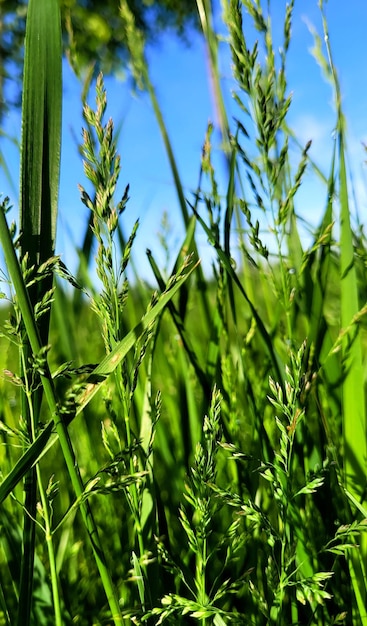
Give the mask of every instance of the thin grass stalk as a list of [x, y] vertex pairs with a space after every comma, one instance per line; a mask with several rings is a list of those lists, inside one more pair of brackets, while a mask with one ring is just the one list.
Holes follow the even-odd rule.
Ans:
[[[143, 317], [139, 323], [116, 345], [115, 349], [102, 360], [88, 377], [85, 387], [77, 397], [75, 414], [65, 416], [63, 422], [65, 427], [70, 424], [72, 420], [80, 414], [99, 391], [131, 348], [135, 345], [142, 333], [155, 321], [169, 301], [174, 297], [185, 281], [196, 269], [196, 264], [188, 272], [181, 274], [173, 286], [169, 286], [156, 303]], [[24, 476], [29, 468], [38, 462], [58, 439], [58, 433], [54, 434], [55, 428], [54, 406], [58, 406], [50, 373], [49, 377], [41, 377], [41, 382], [47, 386], [46, 400], [50, 399], [49, 407], [52, 418], [29, 447], [0, 485], [0, 504], [6, 498]], [[10, 258], [10, 263], [13, 263], [12, 256], [17, 261], [8, 229], [4, 213], [0, 210], [0, 239], [6, 259]], [[32, 337], [30, 345], [39, 346], [37, 331], [31, 312], [31, 308], [26, 304], [22, 309], [23, 320], [27, 320], [25, 327]], [[21, 301], [27, 294], [19, 267], [11, 274], [14, 287], [17, 294], [21, 294]]]
[[230, 133], [228, 119], [221, 86], [220, 81], [218, 45], [218, 39], [213, 26], [213, 13], [211, 0], [196, 0], [197, 8], [201, 25], [207, 48], [210, 72], [214, 101], [217, 111], [218, 118], [223, 144], [223, 150], [227, 160], [230, 161], [230, 144], [229, 139]]
[[[148, 65], [145, 56], [145, 44], [143, 35], [136, 26], [134, 21], [134, 17], [132, 13], [125, 2], [121, 2], [120, 7], [120, 14], [126, 25], [127, 41], [134, 77], [138, 85], [142, 88], [146, 88], [149, 94], [167, 154], [174, 181], [180, 209], [186, 230], [189, 230], [190, 220], [190, 216], [187, 207], [183, 186], [167, 129], [154, 86], [150, 79]], [[199, 289], [200, 300], [203, 310], [203, 316], [210, 329], [210, 308], [206, 294], [205, 289]], [[198, 257], [198, 252], [194, 234], [196, 234], [194, 229], [192, 239], [188, 252], [192, 252], [197, 259]], [[197, 279], [200, 285], [205, 285], [206, 283], [201, 264], [197, 269]]]
[[[52, 591], [54, 610], [55, 626], [62, 626], [61, 608], [60, 601], [59, 582], [56, 568], [55, 553], [53, 542], [49, 505], [43, 485], [40, 467], [38, 465], [29, 471], [24, 482], [27, 482], [28, 475], [35, 473], [37, 481], [34, 481], [34, 487], [38, 486], [39, 495], [41, 504], [41, 515], [44, 521], [44, 525], [43, 529], [45, 536], [49, 560], [49, 565]], [[32, 414], [34, 406], [34, 399], [32, 390], [28, 385], [27, 377], [24, 382], [26, 387], [24, 394], [28, 403], [28, 408], [31, 418], [31, 424], [35, 423]], [[18, 615], [18, 620], [25, 615], [22, 608]], [[36, 518], [35, 516], [30, 520], [34, 523], [31, 528], [35, 530], [35, 524]], [[32, 437], [34, 442], [37, 433], [33, 432]], [[34, 498], [37, 499], [37, 493], [34, 493]], [[28, 518], [30, 516], [29, 510], [27, 511]], [[19, 593], [19, 597], [22, 598], [21, 593]], [[37, 505], [35, 513], [36, 514], [38, 507]]]
[[[40, 378], [47, 403], [54, 422], [54, 426], [59, 439], [61, 448], [76, 498], [80, 501], [80, 506], [83, 519], [89, 537], [96, 562], [111, 611], [111, 615], [115, 625], [122, 624], [123, 620], [117, 596], [113, 586], [109, 570], [106, 563], [102, 545], [100, 541], [96, 525], [88, 501], [83, 500], [84, 487], [75, 458], [67, 427], [60, 412], [51, 374], [46, 362], [44, 368], [44, 373], [40, 374]], [[39, 332], [34, 319], [32, 307], [15, 252], [4, 214], [1, 210], [0, 215], [0, 238], [10, 277], [15, 291], [30, 345], [33, 354], [38, 356], [41, 352], [42, 346]]]
[[261, 338], [272, 363], [278, 381], [283, 385], [284, 377], [284, 371], [279, 357], [274, 347], [270, 336], [255, 306], [249, 298], [233, 268], [225, 252], [214, 239], [211, 230], [197, 212], [194, 212], [200, 224], [207, 235], [209, 240], [215, 249], [222, 264], [228, 274], [248, 304], [250, 308], [259, 330]]
[[58, 573], [56, 563], [56, 556], [53, 542], [52, 521], [52, 515], [50, 515], [49, 504], [44, 486], [43, 487], [41, 471], [39, 465], [36, 466], [37, 481], [40, 497], [41, 510], [44, 523], [44, 531], [48, 554], [51, 583], [53, 601], [55, 626], [63, 626], [63, 622], [61, 608], [61, 600], [60, 595]]

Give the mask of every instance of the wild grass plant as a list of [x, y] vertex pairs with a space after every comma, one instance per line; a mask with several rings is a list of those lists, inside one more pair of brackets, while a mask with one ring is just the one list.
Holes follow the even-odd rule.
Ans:
[[[339, 88], [321, 1], [325, 46], [315, 34], [315, 53], [334, 89], [336, 109], [334, 154], [325, 181], [325, 210], [308, 248], [303, 243], [296, 203], [306, 168], [312, 169], [309, 144], [300, 147], [296, 161], [287, 116], [292, 105], [287, 79], [287, 56], [291, 41], [294, 1], [285, 8], [282, 46], [274, 44], [270, 3], [228, 0], [222, 4], [236, 83], [237, 121], [228, 122], [219, 74], [219, 36], [214, 30], [210, 2], [197, 2], [215, 88], [227, 171], [224, 194], [213, 163], [212, 126], [208, 127], [199, 164], [199, 182], [192, 201], [187, 201], [145, 56], [144, 41], [125, 2], [120, 13], [129, 34], [131, 63], [137, 82], [149, 92], [170, 161], [185, 228], [181, 248], [168, 274], [158, 267], [153, 250], [147, 252], [158, 291], [128, 281], [127, 268], [134, 263], [134, 243], [138, 222], [125, 240], [122, 223], [129, 206], [129, 187], [119, 193], [120, 162], [113, 122], [107, 118], [107, 99], [102, 76], [97, 79], [95, 105], [85, 102], [82, 151], [86, 181], [80, 185], [81, 200], [91, 212], [76, 279], [55, 254], [61, 102], [61, 50], [57, 1], [29, 0], [24, 81], [20, 232], [6, 223], [7, 199], [1, 204], [0, 231], [8, 288], [2, 339], [0, 397], [2, 448], [0, 594], [2, 624], [70, 624], [175, 623], [283, 625], [296, 624], [366, 624], [366, 429], [364, 376], [366, 240], [363, 229], [352, 231], [346, 159], [346, 131]], [[215, 253], [212, 276], [207, 276], [198, 262], [197, 230], [204, 232]], [[259, 40], [250, 47], [242, 25], [243, 10], [251, 16]], [[96, 279], [90, 277], [94, 247]], [[265, 223], [273, 240], [263, 236]]]

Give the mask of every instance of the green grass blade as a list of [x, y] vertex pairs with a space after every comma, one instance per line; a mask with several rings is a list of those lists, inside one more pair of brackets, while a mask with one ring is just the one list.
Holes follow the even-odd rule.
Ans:
[[[367, 462], [366, 427], [367, 426], [364, 384], [364, 374], [362, 356], [362, 340], [357, 323], [351, 331], [347, 333], [342, 343], [342, 353], [344, 372], [342, 387], [343, 428], [344, 448], [344, 471], [346, 488], [361, 504], [366, 505], [366, 470]], [[343, 328], [347, 327], [359, 311], [357, 276], [354, 261], [353, 234], [351, 229], [345, 156], [343, 129], [339, 128], [340, 176], [339, 180], [340, 190], [340, 222], [341, 324]], [[357, 607], [354, 614], [354, 619], [360, 618], [362, 624], [367, 624], [366, 604], [367, 598], [367, 583], [365, 567], [366, 549], [367, 545], [365, 537], [361, 537], [361, 546], [358, 555], [354, 551], [349, 554], [349, 563], [351, 578], [355, 594]]]
[[[20, 177], [20, 208], [21, 252], [22, 256], [28, 255], [28, 265], [37, 267], [53, 255], [55, 242], [58, 192], [61, 134], [62, 72], [62, 55], [60, 9], [57, 0], [29, 0], [26, 28], [22, 110], [21, 168]], [[33, 569], [35, 549], [35, 523], [37, 499], [36, 474], [32, 469], [25, 479], [24, 488], [25, 497], [24, 501], [23, 548], [19, 595], [18, 626], [27, 626], [30, 622], [32, 605]], [[33, 392], [30, 401], [22, 392], [22, 414], [28, 429], [28, 435], [32, 439], [37, 426], [42, 397], [42, 387]], [[32, 309], [52, 287], [52, 274], [32, 287], [29, 292]], [[48, 338], [50, 312], [48, 311], [40, 326], [41, 340], [46, 345]], [[23, 350], [23, 362], [27, 363], [31, 351], [26, 341]]]
[[30, 0], [28, 9], [23, 90], [22, 118], [21, 167], [21, 196], [20, 201], [22, 240], [22, 254], [28, 252], [30, 263], [40, 264], [53, 255], [56, 231], [61, 139], [62, 77], [62, 61], [61, 30], [59, 4], [56, 0]]
[[6, 263], [17, 298], [19, 307], [21, 311], [23, 323], [32, 349], [35, 354], [39, 353], [42, 345], [37, 326], [34, 319], [33, 310], [29, 295], [24, 282], [23, 277], [10, 234], [3, 207], [0, 211], [0, 242], [2, 246]]
[[54, 421], [48, 423], [46, 427], [22, 456], [14, 466], [9, 474], [4, 479], [0, 486], [0, 504], [6, 499], [26, 473], [42, 455], [46, 445], [54, 429]]
[[203, 34], [206, 42], [211, 80], [215, 102], [216, 110], [218, 116], [219, 124], [223, 142], [223, 151], [227, 160], [230, 161], [230, 157], [228, 157], [229, 147], [229, 127], [227, 113], [220, 81], [219, 57], [218, 52], [219, 42], [219, 38], [216, 33], [213, 24], [213, 14], [212, 3], [206, 0], [196, 0], [198, 13]]
[[[80, 414], [110, 375], [114, 371], [145, 329], [156, 320], [158, 316], [184, 283], [196, 269], [198, 264], [196, 263], [176, 280], [174, 285], [163, 293], [156, 304], [145, 314], [138, 325], [128, 333], [122, 341], [103, 360], [94, 370], [89, 377], [87, 387], [78, 399], [76, 415]], [[0, 210], [0, 238], [9, 272], [16, 292], [24, 323], [33, 352], [39, 354], [41, 347], [40, 337], [32, 313], [32, 309], [11, 239], [4, 212]], [[4, 500], [27, 471], [34, 465], [56, 440], [54, 437], [48, 445], [46, 444], [55, 427], [53, 419], [31, 445], [5, 479], [0, 488], [0, 503]], [[41, 378], [45, 391], [46, 398], [53, 418], [57, 413], [57, 401], [53, 387], [50, 373]], [[65, 426], [58, 420], [58, 436]]]
[[[349, 193], [347, 177], [345, 133], [345, 123], [341, 103], [341, 92], [338, 78], [333, 62], [326, 19], [321, 1], [320, 6], [322, 14], [324, 34], [328, 58], [328, 66], [335, 95], [335, 102], [337, 114], [337, 134], [339, 157], [339, 173], [340, 231], [340, 277], [341, 299], [341, 327], [346, 330], [341, 344], [343, 376], [342, 383], [342, 415], [344, 450], [344, 477], [346, 490], [365, 507], [366, 503], [367, 429], [365, 386], [362, 354], [363, 346], [359, 326], [355, 321], [360, 311], [358, 293], [358, 286], [350, 214]], [[359, 621], [363, 626], [367, 625], [367, 587], [366, 566], [367, 544], [365, 536], [360, 536], [359, 552], [349, 551], [348, 558], [352, 586], [355, 597], [355, 603], [352, 607], [352, 616], [353, 622]]]
[[[29, 296], [23, 280], [22, 273], [16, 255], [3, 209], [0, 213], [0, 239], [9, 273], [16, 293], [30, 347], [34, 355], [39, 355], [42, 345], [40, 335], [34, 318]], [[44, 374], [40, 378], [44, 392], [59, 440], [72, 485], [77, 498], [82, 498], [84, 487], [76, 461], [66, 425], [58, 412], [58, 404], [50, 372], [46, 362]], [[115, 624], [122, 624], [122, 617], [118, 601], [107, 565], [95, 522], [88, 502], [82, 502], [81, 507], [82, 517], [91, 542], [96, 562]], [[40, 443], [39, 437], [31, 446], [28, 452], [36, 444], [38, 450]], [[8, 486], [14, 482], [14, 475], [8, 478]], [[38, 459], [40, 455], [35, 455], [34, 464]], [[29, 455], [28, 462], [32, 461]]]
[[281, 385], [284, 380], [284, 374], [281, 362], [276, 352], [271, 338], [255, 306], [248, 296], [245, 290], [233, 268], [229, 259], [225, 252], [214, 239], [211, 230], [206, 224], [199, 214], [194, 209], [194, 212], [199, 222], [206, 234], [209, 240], [214, 247], [222, 264], [230, 278], [239, 289], [249, 306], [252, 314], [256, 322], [259, 331], [271, 361], [276, 379]]
[[345, 456], [345, 469], [346, 488], [362, 503], [366, 498], [367, 430], [362, 353], [362, 339], [357, 326], [353, 321], [360, 310], [358, 298], [358, 286], [354, 255], [353, 236], [350, 217], [349, 192], [347, 178], [345, 134], [345, 121], [341, 106], [341, 93], [338, 77], [333, 63], [326, 21], [321, 2], [323, 25], [332, 85], [335, 91], [335, 99], [337, 114], [337, 133], [339, 157], [339, 189], [340, 211], [340, 267], [341, 289], [341, 322], [342, 328], [347, 328], [352, 324], [351, 332], [346, 333], [342, 346], [343, 365], [345, 376], [343, 380], [343, 421]]
[[101, 386], [115, 370], [124, 358], [129, 350], [133, 347], [143, 331], [153, 324], [157, 317], [183, 284], [197, 268], [198, 262], [186, 272], [178, 278], [173, 286], [165, 291], [160, 297], [158, 301], [143, 317], [138, 325], [127, 334], [93, 371], [88, 378], [87, 385], [85, 389], [77, 400], [77, 415], [83, 410], [99, 390]]
[[[180, 335], [183, 346], [190, 361], [195, 371], [197, 377], [206, 393], [210, 391], [210, 386], [209, 381], [196, 353], [189, 335], [186, 330], [184, 322], [179, 311], [171, 300], [167, 305], [169, 311], [177, 330]], [[158, 267], [151, 253], [147, 256], [161, 292], [165, 290], [165, 283]]]
[[[231, 259], [230, 246], [231, 224], [234, 210], [235, 198], [235, 180], [236, 162], [237, 152], [234, 146], [229, 159], [229, 178], [226, 197], [226, 208], [224, 222], [224, 252], [229, 260]], [[236, 312], [233, 289], [233, 284], [231, 280], [228, 281], [228, 290], [232, 313], [235, 324], [236, 322]]]
[[[343, 384], [343, 418], [345, 457], [345, 470], [346, 488], [360, 501], [365, 498], [367, 449], [366, 448], [366, 420], [365, 407], [364, 376], [362, 358], [362, 341], [356, 325], [343, 341], [343, 354], [345, 373]], [[353, 235], [350, 222], [350, 218], [343, 132], [340, 130], [339, 139], [340, 163], [340, 218], [341, 306], [341, 324], [344, 329], [349, 325], [359, 310], [357, 277], [354, 262]]]

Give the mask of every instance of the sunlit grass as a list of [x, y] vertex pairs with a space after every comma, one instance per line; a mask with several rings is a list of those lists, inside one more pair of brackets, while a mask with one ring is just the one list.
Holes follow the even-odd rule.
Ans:
[[[91, 212], [77, 281], [54, 254], [58, 175], [58, 124], [61, 101], [48, 102], [50, 77], [40, 82], [28, 57], [25, 66], [24, 135], [22, 150], [22, 233], [20, 249], [6, 221], [7, 200], [0, 216], [0, 235], [10, 281], [11, 300], [2, 311], [0, 409], [2, 482], [1, 491], [0, 617], [5, 625], [136, 623], [294, 625], [366, 624], [366, 438], [364, 378], [366, 237], [352, 229], [346, 161], [347, 137], [331, 50], [316, 39], [316, 51], [333, 86], [336, 100], [336, 143], [325, 184], [324, 211], [309, 247], [304, 244], [295, 205], [306, 168], [311, 168], [308, 143], [291, 156], [287, 116], [292, 104], [287, 79], [287, 53], [291, 39], [293, 1], [284, 10], [283, 48], [279, 51], [273, 45], [271, 20], [264, 3], [243, 0], [258, 32], [259, 42], [249, 49], [241, 18], [242, 5], [233, 0], [225, 3], [224, 19], [228, 29], [239, 114], [232, 127], [227, 119], [218, 68], [218, 42], [209, 2], [197, 2], [214, 81], [227, 167], [226, 193], [222, 198], [212, 160], [211, 124], [204, 139], [195, 202], [186, 202], [178, 169], [145, 56], [144, 41], [125, 2], [121, 14], [128, 31], [131, 61], [135, 76], [149, 92], [169, 159], [185, 229], [179, 251], [166, 272], [158, 266], [154, 250], [147, 252], [157, 291], [127, 279], [127, 267], [134, 262], [134, 277], [140, 273], [133, 251], [138, 222], [125, 240], [122, 227], [124, 212], [129, 210], [129, 189], [117, 202], [114, 195], [121, 169], [113, 123], [107, 116], [107, 99], [102, 76], [97, 79], [95, 104], [85, 104], [82, 152], [87, 183], [80, 181], [81, 200]], [[213, 274], [205, 274], [198, 260], [198, 229], [213, 249]], [[44, 23], [39, 38], [34, 34], [45, 0], [33, 0], [26, 35], [38, 43], [49, 30]], [[30, 110], [33, 96], [43, 99], [57, 117], [55, 124], [41, 111]], [[96, 248], [96, 279], [89, 276], [93, 240]], [[54, 37], [51, 58], [61, 62], [61, 48]], [[34, 137], [37, 148], [48, 146], [45, 153], [28, 153]], [[27, 52], [46, 65], [46, 52]], [[59, 11], [54, 3], [50, 10], [56, 26]], [[271, 229], [265, 238], [259, 214]]]

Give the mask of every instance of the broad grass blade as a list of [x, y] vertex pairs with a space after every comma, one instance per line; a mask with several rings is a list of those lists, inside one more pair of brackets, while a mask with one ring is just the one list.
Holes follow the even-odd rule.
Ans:
[[[347, 333], [342, 343], [342, 353], [344, 374], [342, 388], [343, 425], [344, 447], [344, 471], [346, 488], [361, 504], [366, 505], [366, 477], [367, 457], [366, 434], [366, 410], [364, 384], [364, 375], [362, 357], [362, 340], [357, 324], [353, 324], [351, 331]], [[354, 261], [353, 235], [350, 222], [350, 217], [343, 131], [341, 128], [339, 132], [340, 170], [340, 233], [341, 309], [341, 323], [343, 329], [349, 326], [359, 311], [357, 276]], [[349, 558], [349, 566], [358, 609], [355, 613], [355, 619], [360, 618], [362, 624], [367, 624], [366, 604], [367, 594], [365, 563], [367, 543], [365, 537], [361, 537], [361, 551], [358, 555], [351, 551]]]
[[40, 264], [53, 255], [55, 242], [59, 179], [61, 138], [62, 80], [62, 57], [60, 11], [58, 0], [30, 0], [28, 8], [25, 55], [22, 113], [21, 170], [21, 193], [20, 204], [21, 208], [22, 254], [28, 252], [30, 264]]
[[[25, 55], [23, 85], [20, 196], [21, 253], [23, 257], [28, 254], [28, 265], [37, 267], [52, 256], [54, 252], [58, 196], [61, 130], [62, 76], [61, 68], [62, 60], [60, 9], [58, 0], [30, 0], [28, 7], [25, 44]], [[37, 499], [36, 474], [32, 469], [25, 479], [25, 508], [23, 534], [23, 548], [19, 589], [19, 608], [17, 620], [18, 626], [27, 626], [30, 622], [32, 606], [33, 573], [35, 546], [35, 523]], [[36, 431], [42, 396], [42, 388], [40, 387], [31, 395], [32, 410], [23, 392], [22, 397], [22, 415], [27, 425], [29, 436]], [[33, 285], [29, 292], [32, 309], [52, 287], [52, 273], [47, 278]], [[43, 317], [40, 325], [41, 341], [46, 345], [48, 338], [50, 310]], [[28, 360], [31, 350], [28, 343], [24, 342], [24, 363]]]
[[[338, 77], [333, 63], [326, 20], [321, 2], [324, 33], [332, 84], [334, 89], [337, 114], [337, 135], [339, 155], [339, 190], [340, 212], [340, 277], [341, 299], [341, 325], [345, 332], [342, 341], [342, 415], [344, 450], [344, 477], [346, 490], [365, 507], [366, 502], [367, 428], [365, 385], [362, 355], [363, 348], [361, 335], [356, 321], [360, 312], [358, 293], [358, 284], [355, 263], [355, 256], [350, 216], [349, 194], [347, 178], [345, 134], [345, 122], [341, 105], [341, 93]], [[348, 558], [352, 585], [356, 601], [352, 608], [353, 623], [359, 621], [363, 626], [367, 625], [367, 616], [366, 609], [367, 601], [366, 566], [367, 542], [365, 536], [360, 536], [360, 547], [358, 551], [349, 551]]]
[[[346, 487], [360, 502], [365, 497], [367, 452], [366, 445], [366, 417], [364, 385], [364, 376], [362, 358], [362, 340], [356, 324], [350, 333], [347, 333], [342, 345], [344, 373], [343, 384], [343, 420], [345, 455], [345, 471]], [[348, 327], [359, 311], [357, 276], [354, 263], [353, 235], [350, 222], [350, 218], [343, 132], [340, 130], [339, 139], [340, 163], [340, 245], [341, 299], [341, 324], [343, 328]]]

